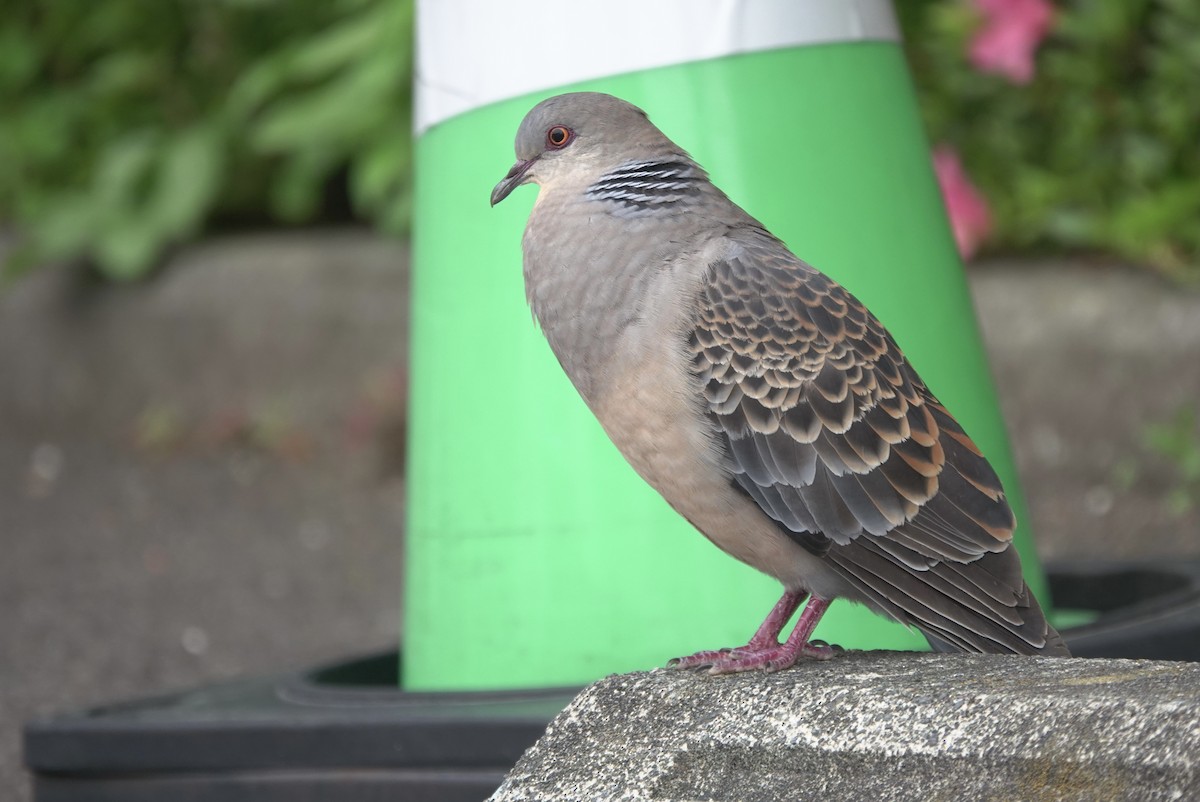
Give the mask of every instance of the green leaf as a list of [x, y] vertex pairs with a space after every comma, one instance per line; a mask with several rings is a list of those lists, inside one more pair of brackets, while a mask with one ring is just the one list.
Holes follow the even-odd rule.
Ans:
[[373, 51], [380, 35], [379, 20], [375, 14], [364, 14], [349, 19], [327, 31], [312, 38], [293, 54], [288, 71], [297, 78], [310, 79], [322, 77], [334, 72], [346, 65], [357, 62], [363, 53]]
[[282, 100], [266, 111], [250, 131], [250, 141], [255, 149], [264, 153], [272, 153], [313, 146], [318, 143], [326, 145], [344, 143], [356, 140], [389, 112], [387, 103], [395, 91], [398, 74], [396, 66], [383, 60], [371, 60], [300, 96]]
[[93, 67], [88, 76], [88, 87], [94, 98], [101, 99], [97, 96], [119, 96], [125, 93], [139, 91], [156, 79], [161, 66], [156, 58], [147, 53], [135, 51], [119, 51], [102, 59]]
[[411, 158], [411, 146], [407, 130], [397, 124], [393, 136], [384, 136], [353, 162], [350, 186], [353, 201], [358, 209], [371, 210], [379, 207], [399, 192], [403, 192], [408, 183]]
[[147, 178], [155, 159], [159, 138], [156, 132], [142, 130], [124, 136], [103, 152], [94, 178], [92, 192], [95, 203], [102, 208], [113, 210], [126, 206], [137, 196], [145, 191]]
[[223, 166], [222, 142], [213, 129], [207, 126], [196, 126], [176, 136], [166, 145], [159, 168], [157, 186], [152, 200], [145, 212], [152, 216], [159, 231], [174, 238], [194, 229], [210, 206], [219, 188]]
[[118, 216], [114, 224], [100, 231], [96, 241], [96, 253], [97, 265], [104, 276], [117, 281], [129, 281], [142, 277], [152, 265], [160, 249], [165, 243], [165, 239], [153, 225], [142, 220], [126, 216]]
[[281, 173], [270, 187], [272, 210], [283, 220], [294, 223], [309, 220], [319, 208], [324, 188], [324, 181], [333, 165], [333, 161], [329, 156], [316, 151], [310, 151], [299, 155], [286, 163]]
[[1162, 238], [1165, 233], [1176, 227], [1189, 225], [1200, 216], [1200, 180], [1173, 182], [1155, 192], [1146, 191], [1123, 198], [1113, 213], [1110, 231], [1113, 243], [1119, 247], [1135, 252], [1146, 245]]
[[1085, 247], [1089, 243], [1095, 241], [1097, 230], [1101, 223], [1096, 213], [1092, 210], [1076, 208], [1050, 208], [1045, 213], [1045, 224], [1044, 231], [1061, 242]]
[[83, 193], [65, 193], [50, 201], [45, 211], [31, 228], [31, 238], [40, 255], [45, 259], [56, 260], [74, 257], [83, 252], [99, 227], [100, 219], [97, 208], [90, 197]]
[[11, 91], [18, 87], [23, 87], [33, 82], [37, 75], [40, 60], [36, 42], [21, 31], [14, 28], [0, 29], [0, 88], [5, 88]]

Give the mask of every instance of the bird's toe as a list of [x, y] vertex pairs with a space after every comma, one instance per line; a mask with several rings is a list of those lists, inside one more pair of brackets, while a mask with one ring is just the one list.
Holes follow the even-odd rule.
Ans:
[[688, 656], [673, 658], [667, 662], [666, 667], [670, 669], [686, 669], [706, 667], [722, 661], [736, 651], [727, 647], [716, 650], [704, 650]]

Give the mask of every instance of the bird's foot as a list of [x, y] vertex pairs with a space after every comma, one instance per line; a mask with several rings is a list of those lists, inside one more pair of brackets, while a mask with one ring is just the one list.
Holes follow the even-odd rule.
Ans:
[[686, 657], [676, 658], [668, 662], [667, 667], [673, 669], [684, 669], [708, 667], [710, 674], [726, 674], [757, 670], [762, 670], [769, 673], [785, 669], [793, 665], [803, 657], [819, 660], [829, 660], [840, 648], [819, 641], [800, 643], [748, 644], [744, 647], [702, 651]]

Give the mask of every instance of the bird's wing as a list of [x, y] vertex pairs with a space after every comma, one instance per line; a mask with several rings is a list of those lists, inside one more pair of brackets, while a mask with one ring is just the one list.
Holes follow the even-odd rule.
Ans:
[[780, 242], [758, 232], [745, 237], [726, 257], [710, 265], [702, 286], [689, 345], [709, 416], [726, 451], [735, 482], [794, 540], [827, 560], [877, 606], [962, 648], [987, 651], [972, 640], [981, 635], [1017, 651], [1038, 650], [1045, 635], [1045, 619], [1025, 631], [1023, 616], [1031, 601], [1014, 551], [1007, 551], [1016, 522], [999, 480], [975, 444], [925, 386], [881, 323], [843, 287], [795, 258]]

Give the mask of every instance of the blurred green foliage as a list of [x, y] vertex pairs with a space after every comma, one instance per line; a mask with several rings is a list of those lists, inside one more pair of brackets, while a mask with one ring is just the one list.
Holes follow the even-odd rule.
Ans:
[[[167, 248], [196, 234], [209, 220], [234, 218], [299, 223], [321, 218], [331, 182], [344, 180], [354, 215], [392, 233], [405, 233], [410, 211], [412, 0], [73, 0], [27, 3], [0, 16], [0, 218], [17, 230], [19, 246], [8, 270], [50, 259], [87, 256], [112, 279], [137, 278], [153, 266]], [[1062, 0], [1053, 29], [1037, 55], [1037, 77], [1025, 87], [976, 71], [967, 61], [968, 44], [980, 23], [968, 0], [896, 0], [931, 140], [955, 147], [993, 209], [993, 246], [1004, 249], [1075, 249], [1113, 253], [1176, 275], [1200, 278], [1200, 121], [1200, 5], [1196, 0]]]
[[995, 228], [992, 244], [1005, 249], [1052, 248], [1103, 251], [1146, 264], [1180, 277], [1200, 278], [1200, 63], [1200, 4], [1194, 0], [1064, 0], [1057, 2], [1055, 24], [1037, 54], [1035, 79], [1024, 87], [974, 70], [967, 60], [968, 45], [980, 22], [970, 3], [939, 0], [896, 2], [931, 141], [952, 145], [992, 206]]
[[354, 213], [392, 232], [405, 232], [409, 215], [411, 73], [413, 8], [411, 0], [69, 0], [8, 7], [0, 23], [0, 216], [17, 230], [19, 247], [7, 266], [8, 272], [44, 260], [88, 255], [110, 279], [131, 279], [144, 274], [169, 246], [194, 234], [213, 216], [263, 216], [293, 224], [319, 215], [330, 181], [344, 174]]

